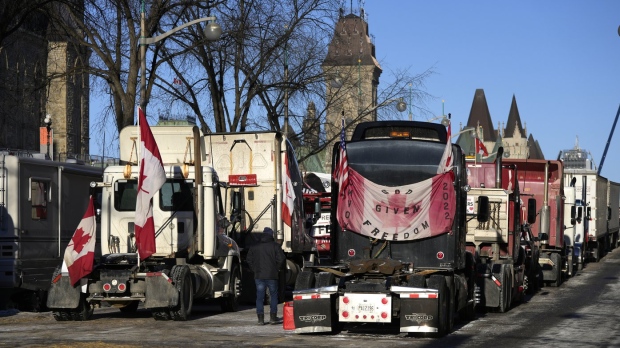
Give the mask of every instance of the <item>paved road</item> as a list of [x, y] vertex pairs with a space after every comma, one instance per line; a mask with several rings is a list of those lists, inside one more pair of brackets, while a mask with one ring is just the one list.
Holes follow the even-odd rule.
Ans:
[[211, 347], [369, 347], [498, 347], [506, 348], [513, 347], [620, 347], [620, 249], [605, 256], [601, 262], [589, 264], [578, 276], [571, 279], [558, 288], [546, 287], [507, 313], [479, 313], [478, 318], [470, 323], [457, 323], [454, 332], [443, 338], [410, 337], [399, 333], [397, 327], [365, 325], [346, 327], [343, 332], [333, 335], [297, 335], [283, 329], [282, 325], [257, 326], [254, 308], [247, 306], [235, 313], [221, 313], [216, 303], [203, 303], [195, 307], [191, 320], [184, 322], [165, 322], [153, 320], [148, 310], [141, 309], [130, 317], [113, 308], [96, 309], [92, 319], [86, 322], [56, 322], [50, 313], [32, 313], [12, 311], [0, 312], [0, 347], [182, 347], [206, 346]]

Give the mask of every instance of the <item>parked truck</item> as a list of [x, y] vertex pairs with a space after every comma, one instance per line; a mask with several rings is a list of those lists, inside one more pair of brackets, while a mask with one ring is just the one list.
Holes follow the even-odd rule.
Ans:
[[89, 182], [101, 180], [103, 169], [75, 163], [46, 160], [43, 155], [17, 151], [0, 151], [0, 251], [0, 298], [3, 305], [28, 310], [40, 311], [44, 309], [53, 271], [62, 259], [64, 251], [81, 219], [81, 215], [74, 212], [86, 209], [89, 199]]
[[566, 243], [569, 241], [564, 237], [564, 175], [562, 162], [555, 160], [507, 159], [503, 163], [514, 165], [518, 170], [517, 180], [521, 189], [521, 196], [525, 198], [533, 198], [541, 204], [537, 206], [525, 205], [526, 214], [532, 214], [531, 209], [536, 209], [536, 215], [540, 216], [539, 223], [531, 225], [533, 235], [539, 238], [541, 244], [539, 261], [543, 275], [543, 282], [558, 287], [569, 274], [568, 262], [573, 246]]
[[[275, 238], [281, 245], [286, 257], [286, 269], [281, 273], [279, 300], [284, 301], [284, 292], [287, 286], [292, 288], [301, 269], [307, 264], [317, 263], [318, 255], [314, 239], [309, 234], [309, 229], [318, 218], [312, 210], [313, 219], [307, 220], [303, 196], [303, 181], [292, 145], [280, 132], [265, 131], [263, 132], [215, 133], [203, 135], [201, 142], [203, 161], [210, 164], [218, 173], [229, 182], [229, 187], [223, 194], [233, 227], [231, 236], [238, 242], [243, 254], [257, 241], [264, 228], [268, 227], [275, 231]], [[254, 301], [255, 297], [253, 276], [245, 266], [243, 284], [245, 301]]]
[[330, 223], [331, 219], [330, 215], [331, 207], [331, 175], [323, 173], [309, 172], [304, 174], [304, 187], [303, 194], [307, 219], [314, 219], [317, 198], [320, 204], [320, 215], [310, 230], [310, 236], [314, 239], [320, 263], [322, 259], [329, 259], [330, 249]]
[[[517, 168], [513, 165], [502, 165], [503, 148], [499, 148], [495, 163], [478, 163], [468, 160], [467, 166], [468, 182], [471, 188], [467, 196], [467, 213], [468, 217], [467, 240], [468, 249], [477, 257], [477, 266], [476, 291], [479, 301], [483, 306], [505, 312], [515, 303], [522, 301], [526, 290], [535, 290], [538, 276], [538, 238], [534, 237], [528, 225], [535, 221], [536, 213], [534, 209], [530, 210], [526, 220], [522, 218], [522, 210], [523, 202], [517, 176]], [[532, 198], [527, 204], [537, 204]]]
[[[306, 266], [300, 274], [293, 293], [295, 333], [333, 332], [346, 323], [398, 323], [401, 332], [445, 334], [451, 331], [457, 313], [467, 320], [475, 317], [475, 265], [474, 256], [466, 250], [466, 224], [467, 182], [465, 160], [460, 147], [451, 143], [445, 127], [439, 124], [410, 121], [361, 122], [355, 129], [351, 141], [345, 143], [349, 185], [342, 188], [344, 178], [332, 182], [331, 227], [331, 266]], [[340, 144], [336, 144], [333, 150], [332, 168], [340, 173], [345, 166], [341, 164]], [[444, 164], [442, 158], [453, 161], [448, 172], [440, 170]]]
[[558, 159], [565, 164], [564, 177], [565, 181], [569, 186], [574, 178], [576, 197], [581, 200], [580, 204], [583, 208], [583, 225], [576, 227], [584, 230], [583, 251], [583, 259], [597, 262], [610, 250], [618, 244], [618, 217], [619, 193], [618, 184], [598, 174], [587, 151], [580, 148], [577, 143], [574, 148], [560, 152]]
[[[57, 320], [87, 320], [95, 307], [105, 304], [118, 308], [123, 312], [134, 312], [142, 302], [144, 308], [150, 309], [155, 320], [187, 320], [191, 314], [194, 299], [220, 299], [223, 311], [237, 311], [242, 273], [239, 247], [227, 233], [226, 228], [229, 224], [226, 218], [221, 191], [227, 184], [220, 181], [216, 171], [202, 162], [200, 133], [197, 127], [155, 126], [151, 128], [160, 151], [167, 180], [154, 196], [152, 211], [155, 228], [156, 253], [141, 261], [137, 252], [134, 225], [139, 169], [137, 163], [138, 127], [130, 126], [120, 132], [120, 159], [126, 165], [106, 167], [102, 180], [95, 184], [102, 189], [102, 202], [100, 215], [102, 256], [95, 265], [91, 274], [81, 279], [77, 286], [72, 286], [67, 273], [58, 268], [53, 277], [48, 304]], [[70, 213], [76, 216], [79, 209], [73, 209]]]
[[576, 186], [577, 178], [573, 176], [570, 180], [566, 180], [564, 188], [565, 195], [564, 208], [564, 224], [565, 228], [564, 235], [566, 241], [566, 245], [569, 246], [567, 266], [568, 266], [568, 273], [571, 277], [576, 275], [578, 271], [582, 270], [585, 264], [585, 249], [586, 244], [584, 242], [586, 221], [584, 217], [585, 212], [585, 208], [584, 204], [585, 198], [577, 195]]

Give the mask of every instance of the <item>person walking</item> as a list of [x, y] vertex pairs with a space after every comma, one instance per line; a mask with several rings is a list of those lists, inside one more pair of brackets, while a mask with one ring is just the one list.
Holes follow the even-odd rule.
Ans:
[[273, 235], [273, 231], [270, 227], [265, 227], [259, 242], [250, 249], [247, 256], [247, 262], [254, 275], [256, 287], [256, 311], [258, 319], [258, 325], [264, 325], [264, 303], [266, 288], [269, 288], [270, 296], [270, 324], [276, 324], [280, 321], [277, 316], [278, 294], [278, 279], [279, 271], [283, 266], [286, 258], [281, 246], [275, 242]]

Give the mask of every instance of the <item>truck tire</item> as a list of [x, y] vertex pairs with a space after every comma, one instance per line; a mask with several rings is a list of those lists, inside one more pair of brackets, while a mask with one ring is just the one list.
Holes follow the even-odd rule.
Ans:
[[221, 308], [223, 312], [234, 312], [238, 311], [239, 301], [240, 296], [241, 292], [241, 274], [239, 266], [235, 265], [232, 270], [229, 282], [229, 296], [221, 297]]
[[152, 308], [151, 310], [153, 318], [158, 321], [166, 321], [171, 319], [170, 311], [166, 308]]
[[71, 317], [73, 321], [85, 321], [91, 318], [94, 311], [94, 307], [89, 304], [86, 299], [87, 295], [81, 292], [80, 297], [80, 303], [76, 309], [70, 311]]
[[466, 256], [466, 265], [464, 277], [465, 275], [467, 282], [468, 293], [467, 298], [467, 302], [466, 306], [462, 308], [459, 312], [459, 319], [466, 321], [473, 321], [476, 317], [475, 286], [476, 288], [475, 279], [476, 275], [474, 255], [467, 251]]
[[561, 253], [551, 253], [550, 258], [554, 264], [554, 269], [553, 270], [555, 274], [555, 281], [554, 281], [549, 284], [553, 287], [559, 287], [562, 283], [562, 258], [560, 254]]
[[295, 290], [302, 290], [314, 288], [315, 280], [315, 276], [313, 272], [309, 271], [302, 271], [298, 276], [295, 283]]
[[336, 278], [334, 274], [329, 272], [319, 272], [316, 277], [316, 285], [315, 285], [317, 288], [330, 286], [336, 284]]
[[501, 292], [499, 305], [498, 309], [500, 313], [505, 313], [510, 309], [512, 293], [512, 289], [510, 279], [510, 275], [507, 269], [509, 267], [501, 267]]
[[440, 317], [438, 331], [436, 334], [437, 337], [442, 337], [449, 333], [448, 330], [449, 322], [448, 313], [450, 306], [449, 295], [449, 291], [446, 282], [445, 277], [441, 275], [431, 275], [427, 280], [427, 287], [430, 289], [437, 289], [439, 292], [439, 297], [440, 301], [439, 308], [439, 315]]
[[179, 293], [179, 297], [177, 305], [170, 308], [170, 314], [173, 320], [178, 321], [186, 321], [191, 314], [193, 303], [193, 289], [191, 276], [191, 272], [188, 266], [184, 265], [176, 265], [172, 267], [171, 276], [175, 287]]

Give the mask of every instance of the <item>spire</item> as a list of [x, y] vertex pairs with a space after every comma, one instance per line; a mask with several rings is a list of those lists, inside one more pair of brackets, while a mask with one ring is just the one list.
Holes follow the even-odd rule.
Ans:
[[485, 95], [483, 89], [476, 89], [467, 125], [467, 127], [472, 127], [476, 128], [480, 126], [485, 137], [485, 141], [495, 142], [497, 138], [497, 133], [494, 129]]
[[506, 137], [510, 137], [514, 138], [516, 130], [519, 130], [521, 138], [526, 138], [526, 134], [522, 125], [515, 97], [513, 93], [513, 95], [511, 106], [508, 119], [506, 126], [505, 133]]
[[534, 138], [531, 133], [528, 138], [527, 144], [529, 149], [529, 159], [544, 159], [544, 156], [537, 140], [534, 140]]

